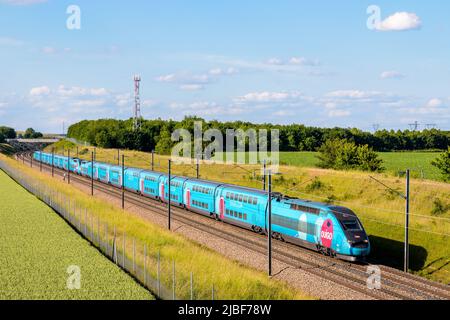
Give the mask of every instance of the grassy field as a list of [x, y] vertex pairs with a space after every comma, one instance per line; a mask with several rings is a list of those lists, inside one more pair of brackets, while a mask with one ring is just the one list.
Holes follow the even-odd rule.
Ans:
[[[274, 190], [296, 197], [347, 206], [358, 214], [371, 238], [373, 249], [372, 257], [394, 267], [402, 268], [403, 259], [404, 219], [405, 200], [371, 180], [368, 173], [353, 171], [337, 171], [303, 167], [299, 166], [300, 160], [296, 160], [298, 165], [280, 166], [280, 174], [274, 178]], [[429, 278], [446, 283], [450, 283], [450, 184], [431, 180], [411, 179], [411, 209], [410, 230], [411, 252], [411, 271]], [[204, 178], [258, 188], [262, 188], [260, 172], [260, 166], [246, 165], [201, 164], [200, 176]], [[150, 154], [141, 152], [126, 151], [126, 165], [150, 169]], [[370, 174], [398, 191], [403, 192], [405, 187], [404, 178], [399, 178], [388, 173]], [[116, 163], [117, 150], [97, 149], [97, 161]], [[195, 165], [173, 165], [173, 173], [188, 176], [195, 176]], [[155, 170], [167, 172], [168, 157], [155, 156]], [[395, 155], [397, 165], [401, 161], [414, 161], [413, 156], [400, 153]], [[436, 202], [442, 202], [444, 210], [436, 211]], [[310, 162], [313, 158], [313, 154], [309, 154]]]
[[[236, 262], [231, 261], [219, 254], [151, 223], [131, 213], [124, 211], [101, 199], [87, 197], [85, 193], [45, 174], [40, 173], [13, 160], [0, 155], [0, 158], [24, 173], [56, 191], [68, 196], [80, 206], [88, 209], [88, 211], [94, 214], [94, 220], [98, 218], [108, 224], [109, 235], [112, 239], [112, 231], [115, 225], [117, 232], [117, 242], [122, 243], [124, 231], [129, 239], [134, 238], [140, 243], [148, 244], [147, 258], [150, 273], [156, 276], [156, 257], [159, 250], [163, 262], [161, 268], [161, 274], [171, 275], [171, 264], [174, 259], [177, 265], [177, 293], [186, 295], [191, 271], [195, 276], [196, 299], [211, 299], [211, 287], [214, 283], [217, 299], [309, 299], [311, 298], [291, 288], [283, 282], [268, 279], [265, 274], [246, 267]], [[139, 246], [136, 251], [137, 260], [142, 262], [143, 246]], [[132, 252], [132, 244], [129, 240], [126, 244], [128, 252]], [[171, 282], [167, 280], [167, 286], [171, 288]]]
[[[0, 258], [0, 300], [9, 299], [127, 299], [154, 299], [151, 294], [92, 247], [76, 233], [56, 214], [48, 207], [10, 179], [4, 172], [0, 170], [0, 243], [2, 243]], [[67, 270], [70, 265], [80, 266], [81, 275], [81, 290], [68, 290], [67, 285], [68, 275]]]
[[[436, 152], [382, 152], [378, 153], [383, 161], [383, 167], [385, 168], [385, 172], [391, 175], [398, 176], [398, 173], [408, 168], [411, 169], [411, 173], [412, 177], [440, 181], [442, 178], [439, 169], [431, 165], [431, 162], [437, 158], [440, 153]], [[280, 152], [280, 164], [309, 168], [317, 167], [319, 163], [317, 156], [318, 152]], [[221, 160], [224, 158], [224, 154], [217, 154], [215, 158]], [[246, 159], [248, 159], [248, 152], [246, 155]]]

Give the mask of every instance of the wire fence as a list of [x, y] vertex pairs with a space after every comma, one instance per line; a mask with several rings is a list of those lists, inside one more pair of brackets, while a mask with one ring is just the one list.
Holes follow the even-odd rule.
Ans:
[[[213, 300], [218, 298], [218, 292], [213, 283], [208, 287], [203, 280], [201, 288], [197, 287], [193, 280], [205, 279], [204, 277], [196, 278], [193, 272], [188, 272], [189, 266], [180, 264], [176, 261], [163, 256], [157, 245], [145, 242], [127, 235], [121, 228], [103, 220], [97, 215], [90, 212], [68, 196], [47, 186], [41, 184], [29, 176], [22, 173], [0, 159], [0, 169], [28, 191], [49, 206], [75, 230], [101, 252], [105, 256], [149, 290], [158, 298], [164, 300]], [[178, 269], [184, 271], [179, 273]]]

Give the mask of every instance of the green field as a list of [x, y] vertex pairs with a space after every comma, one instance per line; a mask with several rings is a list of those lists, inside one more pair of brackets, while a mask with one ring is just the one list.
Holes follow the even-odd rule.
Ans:
[[[411, 169], [411, 176], [414, 178], [418, 178], [434, 180], [438, 181], [442, 179], [439, 169], [431, 165], [431, 162], [437, 158], [440, 153], [436, 152], [381, 152], [378, 153], [383, 161], [383, 165], [386, 173], [398, 176], [399, 172]], [[319, 161], [318, 157], [318, 152], [280, 152], [280, 164], [300, 167], [311, 168], [318, 167]], [[224, 156], [222, 153], [217, 153], [214, 159], [218, 159], [222, 160]], [[248, 162], [249, 154], [247, 151], [246, 156], [246, 160]]]
[[[56, 213], [9, 178], [4, 172], [0, 171], [0, 285], [0, 300], [19, 299], [57, 299], [154, 299], [151, 294], [115, 265], [104, 257], [93, 247], [68, 226]], [[81, 289], [67, 289], [67, 282], [70, 275], [67, 271], [69, 266], [79, 266], [81, 274]]]
[[[439, 153], [431, 152], [382, 152], [384, 153], [379, 153], [380, 157], [383, 161], [383, 166], [386, 170], [386, 172], [397, 176], [399, 171], [403, 171], [408, 168], [412, 170], [412, 177], [436, 180], [440, 180], [441, 176], [439, 170], [435, 167], [431, 165], [431, 162], [439, 156]], [[317, 167], [319, 161], [317, 157], [318, 153], [316, 152], [280, 152], [280, 162], [284, 164], [303, 167]]]

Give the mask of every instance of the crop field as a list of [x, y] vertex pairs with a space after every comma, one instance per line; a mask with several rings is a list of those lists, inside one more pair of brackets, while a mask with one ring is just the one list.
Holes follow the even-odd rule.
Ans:
[[[405, 178], [397, 177], [387, 172], [374, 174], [355, 171], [338, 171], [304, 167], [282, 165], [273, 182], [274, 190], [295, 197], [346, 206], [356, 212], [362, 221], [370, 237], [373, 248], [372, 257], [388, 265], [401, 268], [403, 261], [404, 218], [405, 202], [402, 198], [370, 179], [370, 174], [399, 192], [405, 192]], [[436, 181], [412, 178], [411, 183], [411, 216], [410, 220], [411, 268], [413, 272], [428, 278], [450, 284], [450, 184]], [[200, 165], [200, 174], [202, 178], [258, 188], [262, 188], [260, 165], [230, 165], [209, 163]], [[150, 169], [150, 154], [136, 151], [125, 151], [127, 166]], [[105, 149], [97, 149], [97, 161], [117, 163], [117, 150]], [[173, 164], [173, 174], [195, 177], [195, 164]], [[167, 172], [168, 157], [155, 155], [155, 170]], [[395, 154], [396, 163], [415, 161], [408, 153]], [[422, 159], [432, 156], [423, 154]], [[81, 156], [89, 159], [90, 155]]]
[[[0, 300], [11, 299], [55, 299], [59, 300], [66, 299], [153, 299], [152, 295], [121, 270], [92, 247], [65, 223], [58, 215], [12, 180], [2, 171], [0, 171], [0, 285]], [[70, 275], [67, 271], [69, 266], [79, 266], [81, 276], [80, 289], [67, 289], [67, 282]]]
[[[115, 226], [117, 230], [117, 242], [122, 243], [124, 231], [127, 239], [135, 238], [137, 242], [149, 244], [147, 253], [148, 263], [154, 269], [148, 270], [152, 275], [155, 271], [156, 258], [158, 251], [161, 256], [161, 261], [167, 262], [161, 265], [161, 274], [171, 274], [171, 264], [174, 259], [177, 265], [177, 292], [182, 293], [187, 291], [191, 271], [195, 278], [195, 299], [211, 299], [211, 285], [214, 284], [217, 299], [310, 299], [312, 298], [290, 287], [286, 283], [276, 280], [269, 280], [265, 274], [228, 259], [219, 254], [181, 236], [168, 231], [136, 215], [120, 209], [107, 201], [95, 198], [87, 197], [86, 193], [59, 180], [30, 168], [4, 156], [0, 155], [0, 159], [4, 160], [28, 176], [32, 177], [44, 185], [70, 198], [94, 215], [94, 221], [97, 217], [102, 221], [108, 224], [109, 238], [113, 237], [112, 231]], [[140, 245], [136, 250], [136, 261], [143, 261], [143, 249]], [[127, 242], [127, 252], [132, 252], [131, 243]]]

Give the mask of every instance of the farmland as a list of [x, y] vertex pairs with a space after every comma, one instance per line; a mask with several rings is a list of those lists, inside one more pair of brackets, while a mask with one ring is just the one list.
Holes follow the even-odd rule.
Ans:
[[[101, 199], [86, 197], [85, 193], [60, 181], [55, 180], [48, 176], [0, 155], [0, 158], [26, 175], [62, 194], [68, 196], [82, 207], [87, 208], [95, 217], [108, 224], [108, 231], [112, 231], [115, 225], [117, 229], [117, 240], [120, 244], [123, 239], [121, 236], [125, 231], [129, 240], [132, 236], [140, 243], [148, 243], [147, 259], [154, 259], [159, 251], [162, 261], [169, 262], [177, 260], [177, 290], [181, 295], [186, 289], [186, 284], [189, 280], [191, 272], [201, 278], [196, 280], [196, 299], [211, 299], [211, 284], [214, 284], [217, 291], [217, 297], [221, 299], [305, 299], [310, 297], [291, 288], [282, 282], [268, 279], [265, 274], [246, 267], [236, 262], [230, 260], [217, 253], [174, 233], [166, 231], [146, 220], [131, 213], [119, 209], [112, 204]], [[136, 251], [137, 260], [142, 261], [143, 251], [141, 246]], [[171, 264], [167, 264], [166, 273], [170, 274]], [[155, 266], [155, 260], [150, 260], [149, 265]], [[113, 238], [111, 232], [108, 237]]]
[[[23, 189], [0, 170], [0, 201], [1, 205], [0, 218], [2, 222], [0, 226], [0, 240], [2, 244], [0, 258], [0, 299], [131, 299], [154, 299], [151, 294], [92, 247], [76, 233], [48, 207]], [[73, 265], [79, 267], [81, 274], [81, 288], [77, 290], [71, 290], [67, 289], [68, 267]]]
[[[372, 257], [394, 267], [401, 268], [403, 262], [404, 212], [405, 203], [402, 198], [370, 179], [368, 173], [353, 171], [338, 171], [304, 167], [281, 165], [279, 174], [274, 178], [274, 190], [296, 197], [347, 206], [358, 214], [371, 238], [373, 249]], [[413, 178], [411, 182], [411, 229], [410, 233], [411, 249], [411, 271], [428, 278], [450, 284], [450, 250], [448, 245], [450, 238], [450, 184], [434, 181]], [[248, 165], [202, 164], [200, 168], [200, 177], [208, 179], [258, 188], [262, 188], [259, 165]], [[150, 154], [136, 151], [125, 151], [127, 166], [150, 168]], [[370, 174], [400, 193], [404, 191], [404, 179], [387, 172], [385, 173]], [[117, 163], [117, 150], [97, 148], [97, 161]], [[195, 167], [191, 164], [179, 164], [173, 166], [173, 173], [188, 176], [195, 176]], [[406, 153], [395, 154], [393, 168], [416, 160]], [[155, 170], [167, 172], [167, 156], [155, 156]], [[435, 211], [438, 202], [443, 203], [444, 210]], [[89, 160], [89, 152], [82, 156]], [[426, 159], [427, 155], [416, 157]], [[313, 154], [309, 154], [309, 159], [313, 159]]]

